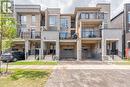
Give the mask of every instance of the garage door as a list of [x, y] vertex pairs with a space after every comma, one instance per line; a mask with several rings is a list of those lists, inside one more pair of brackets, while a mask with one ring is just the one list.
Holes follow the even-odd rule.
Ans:
[[62, 50], [61, 51], [61, 58], [74, 58], [75, 56], [75, 50], [73, 49], [64, 49]]

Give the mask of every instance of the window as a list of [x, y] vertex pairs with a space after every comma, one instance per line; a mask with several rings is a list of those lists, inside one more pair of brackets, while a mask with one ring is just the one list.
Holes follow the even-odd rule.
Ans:
[[130, 48], [130, 42], [128, 42], [128, 48]]
[[103, 13], [99, 13], [98, 18], [100, 19], [104, 19], [104, 15], [106, 14]]
[[87, 13], [81, 13], [81, 19], [89, 19], [89, 14]]
[[82, 36], [83, 38], [94, 37], [95, 35], [94, 29], [92, 28], [84, 28], [86, 29], [82, 29]]
[[128, 23], [130, 23], [130, 12], [128, 12]]
[[52, 26], [56, 26], [57, 22], [57, 17], [55, 16], [49, 16], [49, 25]]
[[108, 20], [109, 15], [107, 14], [109, 13], [104, 13], [104, 19]]
[[67, 32], [60, 32], [60, 39], [66, 39], [67, 37]]
[[95, 19], [96, 18], [96, 14], [94, 13], [90, 13], [89, 16], [90, 19]]
[[35, 33], [36, 35], [35, 31], [35, 28], [32, 28], [31, 31], [31, 38], [35, 38]]
[[81, 13], [81, 19], [85, 19], [85, 13]]
[[21, 27], [21, 32], [27, 32], [29, 30], [27, 28]]
[[25, 24], [27, 20], [26, 18], [27, 17], [22, 15], [20, 18], [21, 24]]
[[61, 18], [60, 23], [61, 29], [68, 29], [68, 19], [66, 18]]
[[35, 15], [32, 15], [32, 23], [35, 23], [36, 22], [36, 18]]
[[87, 20], [88, 18], [89, 20], [89, 14], [87, 12], [85, 16]]

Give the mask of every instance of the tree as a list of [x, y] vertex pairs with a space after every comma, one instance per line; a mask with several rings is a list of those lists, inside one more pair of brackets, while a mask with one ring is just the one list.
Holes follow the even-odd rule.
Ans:
[[[12, 51], [10, 50], [11, 48], [13, 39], [16, 37], [16, 26], [17, 24], [15, 18], [13, 18], [12, 14], [4, 14], [6, 13], [2, 14], [2, 12], [0, 12], [0, 37], [1, 35], [0, 40], [0, 53], [1, 55], [2, 51], [6, 51], [7, 50]], [[6, 71], [8, 71], [8, 63], [7, 61], [7, 66]], [[8, 0], [0, 0], [0, 2], [3, 1], [10, 1]], [[1, 2], [0, 4], [1, 6]]]
[[1, 23], [2, 21], [1, 25], [2, 23], [2, 29], [1, 27], [2, 35], [2, 51], [4, 51], [10, 49], [12, 44], [13, 39], [16, 37], [16, 22], [14, 18], [9, 18], [5, 16], [2, 20]]
[[0, 26], [1, 24], [0, 29], [1, 35], [2, 43], [0, 43], [2, 45], [1, 48], [2, 46], [1, 50], [4, 51], [5, 51], [5, 49], [11, 48], [11, 45], [12, 41], [16, 36], [16, 20], [13, 18], [9, 18], [5, 16], [0, 16]]

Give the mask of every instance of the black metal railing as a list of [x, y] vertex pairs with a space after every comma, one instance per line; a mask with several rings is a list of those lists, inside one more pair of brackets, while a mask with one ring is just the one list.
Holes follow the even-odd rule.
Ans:
[[101, 31], [82, 31], [82, 38], [97, 38], [101, 37]]
[[86, 13], [88, 12], [84, 12], [82, 13], [81, 13], [79, 18], [82, 19], [104, 19], [104, 17], [105, 13], [101, 12], [102, 13], [96, 12], [90, 12]]
[[60, 40], [71, 39], [77, 39], [77, 34], [75, 34], [77, 33], [73, 34], [66, 32], [60, 32], [59, 34], [59, 38]]
[[19, 34], [20, 38], [25, 39], [40, 39], [41, 37], [41, 32], [20, 32], [20, 36]]
[[40, 39], [41, 37], [41, 32], [31, 32], [31, 39]]
[[113, 50], [107, 49], [107, 55], [118, 55], [118, 50], [116, 49], [117, 50]]

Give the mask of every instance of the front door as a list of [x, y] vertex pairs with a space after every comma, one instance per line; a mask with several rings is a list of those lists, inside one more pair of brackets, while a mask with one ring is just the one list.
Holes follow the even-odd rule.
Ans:
[[83, 47], [82, 50], [82, 57], [83, 59], [87, 59], [92, 58], [92, 52], [90, 47]]

